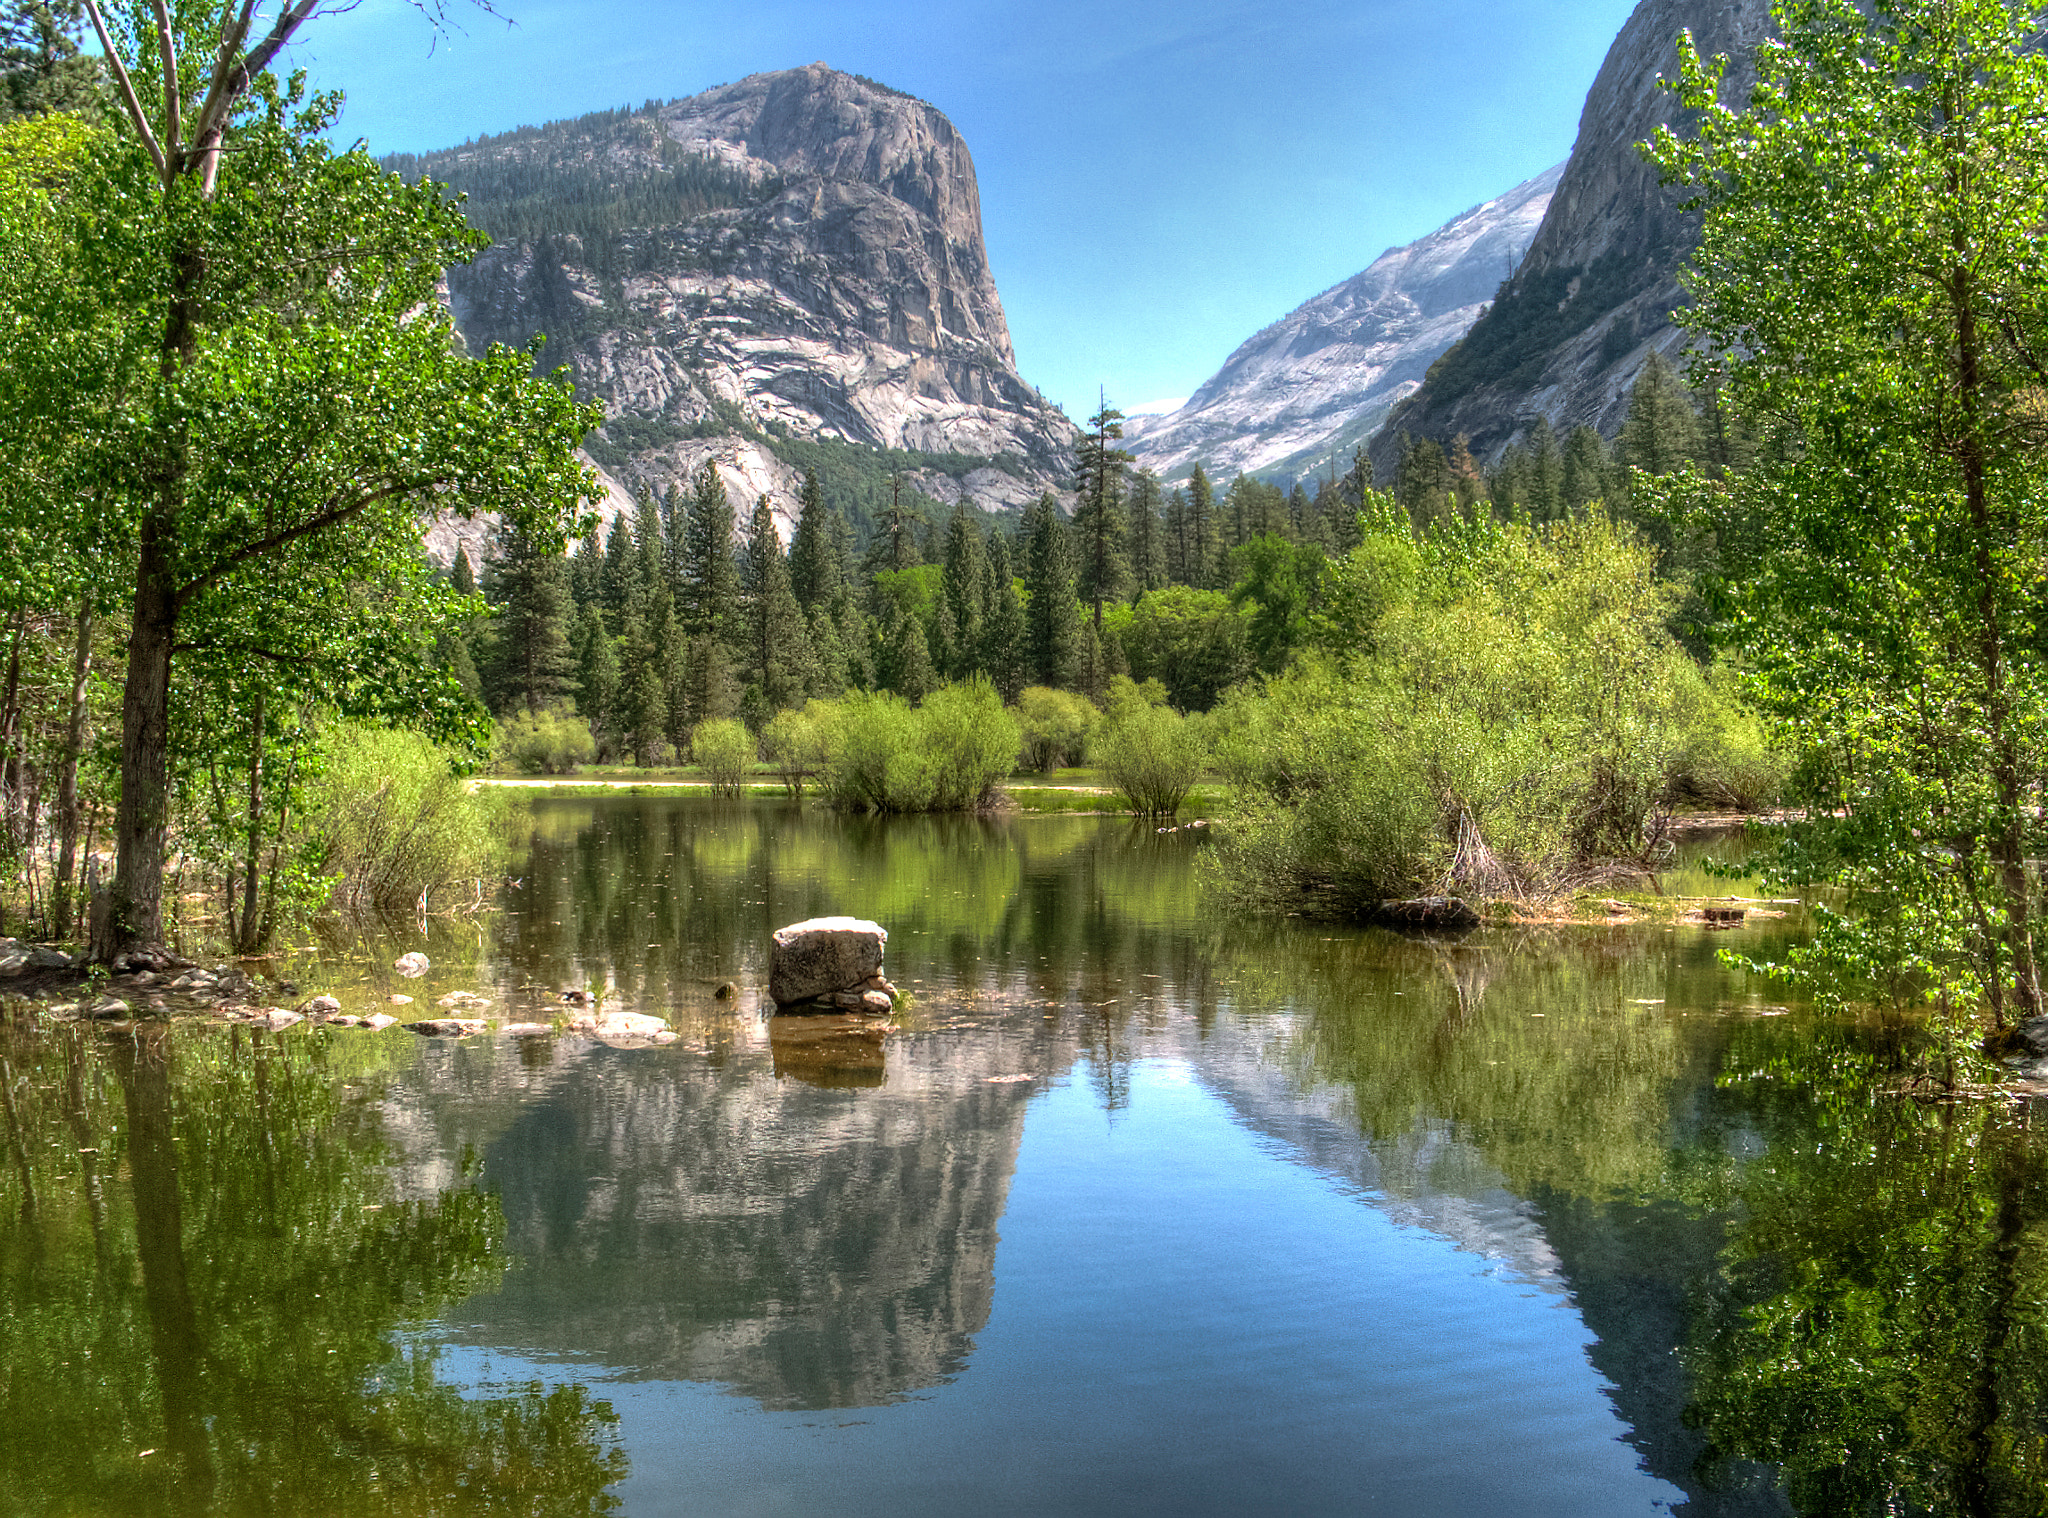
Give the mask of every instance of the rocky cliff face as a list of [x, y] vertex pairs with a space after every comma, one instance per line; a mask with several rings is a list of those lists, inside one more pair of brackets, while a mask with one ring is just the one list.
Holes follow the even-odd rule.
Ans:
[[1398, 401], [1418, 387], [1430, 365], [1468, 330], [1529, 247], [1563, 171], [1562, 165], [1472, 209], [1417, 242], [1387, 251], [1365, 271], [1323, 293], [1243, 343], [1187, 403], [1166, 417], [1137, 419], [1126, 429], [1137, 461], [1172, 479], [1200, 461], [1211, 474], [1309, 475], [1334, 462], [1343, 468], [1351, 449], [1368, 439]]
[[690, 99], [517, 132], [401, 163], [470, 193], [472, 218], [494, 234], [495, 246], [449, 278], [451, 305], [467, 341], [520, 343], [546, 332], [548, 363], [566, 363], [581, 390], [606, 402], [611, 419], [591, 451], [630, 491], [663, 490], [714, 458], [741, 504], [764, 492], [787, 512], [800, 474], [790, 442], [858, 445], [918, 455], [887, 460], [931, 496], [1011, 506], [1065, 480], [1074, 428], [1017, 375], [1002, 305], [986, 260], [974, 167], [964, 140], [938, 109], [878, 84], [818, 65], [751, 77]]
[[1689, 28], [1703, 53], [1731, 57], [1726, 99], [1743, 101], [1753, 77], [1754, 50], [1769, 26], [1768, 0], [1641, 0], [1609, 51], [1584, 106], [1574, 150], [1526, 256], [1491, 308], [1434, 368], [1422, 388], [1397, 407], [1370, 447], [1382, 478], [1393, 472], [1399, 432], [1446, 440], [1463, 433], [1481, 457], [1494, 456], [1540, 415], [1561, 431], [1587, 423], [1612, 436], [1622, 420], [1629, 388], [1652, 352], [1673, 353], [1682, 341], [1668, 314], [1685, 299], [1675, 276], [1698, 233], [1635, 147], [1675, 116], [1675, 99], [1657, 80], [1677, 73], [1676, 36]]

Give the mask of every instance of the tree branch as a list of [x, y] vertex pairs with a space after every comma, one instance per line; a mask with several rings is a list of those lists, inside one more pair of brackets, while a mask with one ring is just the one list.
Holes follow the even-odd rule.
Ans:
[[183, 169], [182, 121], [182, 99], [178, 71], [178, 61], [171, 20], [165, 0], [152, 0], [151, 7], [155, 17], [158, 46], [164, 73], [164, 92], [166, 115], [164, 150], [167, 162], [175, 173]]
[[113, 70], [127, 110], [167, 191], [173, 179], [168, 163], [139, 101], [130, 76], [106, 28], [97, 0], [83, 0], [106, 59]]
[[349, 521], [381, 502], [431, 488], [443, 482], [438, 477], [393, 483], [371, 492], [348, 504], [325, 509], [303, 522], [247, 544], [219, 559], [209, 568], [178, 589], [175, 599], [180, 608], [240, 566], [297, 541]]

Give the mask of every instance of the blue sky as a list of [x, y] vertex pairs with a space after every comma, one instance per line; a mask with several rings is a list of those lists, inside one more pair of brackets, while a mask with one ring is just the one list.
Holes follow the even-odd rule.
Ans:
[[503, 21], [461, 0], [447, 0], [451, 28], [437, 34], [408, 0], [366, 0], [353, 10], [313, 21], [295, 53], [319, 85], [348, 93], [342, 129], [380, 151], [417, 150], [602, 107], [683, 96], [756, 72], [822, 61], [923, 97], [950, 115], [975, 155], [989, 252], [1023, 375], [1079, 419], [1093, 411], [1099, 386], [1123, 409], [1191, 392], [1247, 336], [1374, 259], [1567, 156], [1585, 92], [1634, 0], [1300, 0], [1290, 4], [1141, 0], [1117, 6], [1060, 0], [880, 4], [839, 0], [494, 0]]

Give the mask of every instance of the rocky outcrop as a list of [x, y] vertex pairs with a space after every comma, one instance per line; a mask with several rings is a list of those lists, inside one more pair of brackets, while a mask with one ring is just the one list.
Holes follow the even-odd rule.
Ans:
[[1588, 423], [1611, 437], [1620, 428], [1629, 389], [1652, 352], [1674, 353], [1683, 341], [1669, 314], [1685, 300], [1676, 273], [1697, 240], [1696, 220], [1677, 211], [1675, 192], [1662, 188], [1636, 146], [1677, 115], [1675, 98], [1657, 82], [1677, 72], [1676, 37], [1689, 28], [1703, 53], [1731, 57], [1724, 99], [1741, 104], [1754, 77], [1754, 53], [1770, 21], [1767, 0], [1641, 0], [1611, 47], [1584, 106], [1575, 147], [1527, 254], [1491, 307], [1433, 368], [1422, 388], [1399, 405], [1371, 443], [1371, 457], [1382, 479], [1392, 476], [1401, 432], [1446, 441], [1463, 433], [1481, 458], [1496, 456], [1541, 415], [1561, 432]]
[[1126, 426], [1127, 445], [1139, 463], [1172, 480], [1200, 461], [1211, 475], [1308, 476], [1334, 464], [1341, 470], [1400, 400], [1420, 386], [1430, 365], [1471, 327], [1530, 245], [1563, 171], [1561, 165], [1465, 213], [1420, 240], [1385, 252], [1361, 273], [1330, 289], [1246, 341], [1183, 407], [1165, 416], [1136, 418]]
[[497, 244], [449, 278], [450, 303], [466, 341], [520, 343], [545, 332], [547, 364], [565, 364], [581, 391], [604, 400], [611, 418], [591, 449], [628, 491], [665, 490], [714, 459], [741, 503], [766, 493], [786, 517], [799, 479], [785, 440], [834, 441], [940, 457], [892, 460], [928, 495], [1012, 506], [1066, 479], [1074, 427], [1017, 374], [1005, 317], [986, 256], [973, 160], [953, 124], [936, 108], [876, 83], [816, 65], [750, 77], [690, 99], [508, 134], [398, 164], [473, 192], [472, 218], [496, 233]]

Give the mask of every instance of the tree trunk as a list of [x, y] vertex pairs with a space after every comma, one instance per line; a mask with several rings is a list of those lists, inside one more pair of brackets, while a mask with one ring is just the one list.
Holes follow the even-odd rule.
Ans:
[[177, 608], [165, 531], [159, 518], [152, 518], [143, 529], [123, 706], [122, 785], [115, 823], [116, 868], [104, 907], [93, 924], [92, 956], [101, 963], [109, 962], [123, 949], [161, 942], [161, 904], [168, 818], [168, 709]]
[[261, 874], [260, 861], [261, 831], [264, 807], [263, 786], [264, 692], [259, 688], [255, 694], [252, 715], [246, 829], [246, 855], [240, 923], [235, 947], [238, 954], [255, 954], [262, 948], [258, 914], [258, 893]]
[[75, 877], [81, 820], [78, 799], [78, 772], [86, 737], [87, 701], [94, 619], [90, 599], [82, 599], [77, 616], [72, 685], [57, 806], [57, 819], [60, 836], [59, 855], [53, 897], [54, 933], [61, 938], [69, 936], [72, 924], [72, 888]]

